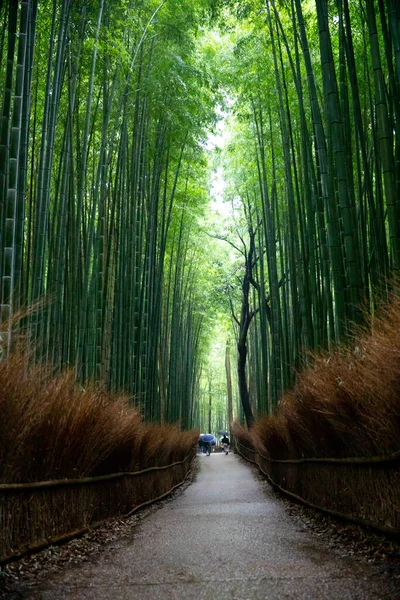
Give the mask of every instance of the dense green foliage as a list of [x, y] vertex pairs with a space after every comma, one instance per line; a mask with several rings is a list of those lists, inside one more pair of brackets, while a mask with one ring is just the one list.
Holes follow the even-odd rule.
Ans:
[[[109, 0], [10, 0], [0, 2], [0, 294], [3, 352], [10, 352], [17, 335], [14, 317], [19, 310], [43, 300], [41, 307], [29, 312], [27, 340], [37, 359], [49, 358], [57, 370], [73, 365], [81, 382], [90, 379], [112, 390], [125, 390], [149, 420], [179, 421], [185, 427], [207, 420], [208, 379], [216, 382], [216, 406], [225, 401], [221, 375], [215, 376], [206, 360], [212, 319], [222, 321], [231, 314], [237, 342], [239, 392], [248, 424], [255, 414], [273, 411], [283, 391], [289, 388], [309, 352], [328, 348], [347, 337], [353, 325], [363, 323], [363, 307], [370, 312], [387, 293], [391, 274], [400, 266], [400, 10], [395, 0], [249, 0], [245, 2], [206, 0]], [[215, 159], [226, 180], [225, 198], [232, 206], [228, 224], [210, 220], [206, 137], [220, 113], [230, 126], [229, 140]], [[214, 411], [215, 427], [226, 423], [227, 416]]]
[[[243, 375], [241, 393], [249, 425], [255, 412], [264, 413], [274, 409], [283, 391], [293, 385], [296, 373], [311, 352], [317, 352], [345, 339], [355, 324], [362, 324], [365, 312], [374, 311], [378, 302], [386, 297], [391, 275], [399, 268], [400, 116], [399, 6], [393, 1], [318, 0], [308, 1], [249, 0], [226, 11], [223, 26], [226, 41], [220, 55], [221, 75], [231, 100], [231, 136], [224, 152], [227, 185], [226, 196], [236, 207], [236, 224], [222, 234], [225, 239], [236, 246], [242, 270], [236, 271], [230, 293]], [[244, 371], [248, 353], [250, 365]]]
[[[214, 121], [215, 89], [197, 39], [212, 12], [212, 2], [166, 2], [26, 0], [21, 3], [11, 0], [0, 4], [2, 31], [0, 39], [0, 92], [3, 99], [1, 118], [0, 163], [1, 190], [0, 207], [1, 321], [6, 324], [19, 309], [44, 299], [44, 306], [29, 316], [28, 339], [34, 343], [36, 357], [50, 359], [57, 369], [74, 365], [80, 380], [91, 379], [113, 390], [125, 390], [148, 419], [178, 421], [185, 427], [192, 425], [199, 374], [199, 361], [204, 312], [198, 274], [205, 248], [196, 245], [197, 223], [206, 207], [205, 162], [202, 156], [205, 131]], [[10, 325], [3, 341], [3, 351], [10, 351], [13, 337]]]

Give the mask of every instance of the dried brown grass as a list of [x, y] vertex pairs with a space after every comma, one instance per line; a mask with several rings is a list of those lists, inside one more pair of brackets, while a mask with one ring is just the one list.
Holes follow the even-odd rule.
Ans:
[[129, 406], [127, 398], [123, 396], [113, 396], [94, 386], [88, 386], [83, 390], [77, 386], [73, 372], [63, 373], [54, 377], [48, 365], [35, 366], [27, 371], [25, 358], [21, 355], [14, 355], [0, 364], [0, 481], [4, 483], [34, 481], [81, 477], [106, 474], [168, 464], [184, 458], [197, 441], [198, 431], [183, 432], [175, 425], [153, 425], [142, 422], [139, 413]]
[[234, 437], [244, 446], [251, 449], [253, 448], [253, 437], [249, 431], [246, 426], [241, 426], [237, 421], [231, 424], [231, 429]]
[[347, 347], [338, 348], [335, 352], [314, 357], [313, 365], [299, 374], [294, 389], [284, 395], [275, 415], [259, 419], [249, 435], [254, 447], [276, 459], [311, 457], [336, 457], [381, 456], [400, 450], [400, 296], [398, 292], [393, 297], [391, 303], [380, 310], [379, 315], [370, 320], [366, 328], [359, 330]]

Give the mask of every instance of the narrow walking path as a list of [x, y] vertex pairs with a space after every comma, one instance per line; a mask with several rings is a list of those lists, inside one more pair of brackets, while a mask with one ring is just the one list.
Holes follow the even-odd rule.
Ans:
[[400, 598], [391, 587], [392, 583], [365, 562], [350, 558], [344, 558], [324, 545], [324, 541], [301, 529], [286, 513], [282, 502], [264, 490], [263, 484], [256, 479], [251, 469], [233, 455], [214, 454], [210, 457], [200, 456], [200, 472], [195, 483], [187, 488], [182, 495], [151, 514], [134, 531], [132, 538], [103, 553], [100, 558], [86, 563], [52, 579], [31, 597], [46, 600], [77, 599], [106, 600], [188, 599], [239, 600], [277, 599], [292, 598], [297, 600], [330, 599], [390, 599]]

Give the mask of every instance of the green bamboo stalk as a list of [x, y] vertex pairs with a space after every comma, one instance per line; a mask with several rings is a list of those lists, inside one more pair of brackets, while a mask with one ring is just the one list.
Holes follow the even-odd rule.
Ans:
[[335, 337], [341, 338], [344, 334], [346, 314], [345, 303], [345, 279], [343, 267], [342, 247], [340, 241], [340, 233], [337, 213], [334, 201], [334, 189], [331, 171], [329, 173], [327, 146], [321, 111], [318, 99], [317, 91], [308, 42], [301, 4], [300, 0], [295, 0], [295, 4], [303, 56], [306, 67], [309, 97], [311, 108], [318, 163], [321, 182], [321, 187], [328, 234], [328, 244], [330, 264], [332, 274], [335, 303]]
[[320, 52], [323, 74], [324, 92], [331, 135], [333, 157], [336, 174], [341, 220], [343, 228], [343, 236], [346, 270], [346, 279], [349, 299], [348, 310], [348, 316], [355, 322], [362, 322], [362, 314], [360, 306], [363, 298], [363, 283], [361, 277], [361, 270], [357, 223], [354, 205], [349, 190], [348, 171], [346, 167], [346, 159], [344, 142], [345, 136], [341, 111], [331, 42], [327, 16], [327, 8], [325, 0], [316, 0], [320, 47]]
[[[3, 260], [1, 294], [2, 301], [0, 306], [1, 322], [7, 321], [11, 318], [14, 309], [15, 263], [16, 242], [15, 238], [16, 228], [20, 155], [21, 130], [23, 107], [24, 82], [26, 74], [25, 60], [26, 56], [29, 7], [29, 2], [21, 1], [20, 22], [18, 37], [18, 45], [12, 118], [10, 134], [8, 180], [4, 216], [4, 235], [2, 256]], [[11, 322], [8, 329], [7, 352], [11, 350]]]
[[[12, 102], [12, 87], [14, 67], [14, 58], [17, 33], [17, 25], [18, 3], [16, 0], [11, 0], [9, 4], [8, 25], [7, 54], [7, 62], [2, 111], [0, 121], [0, 253], [0, 264], [3, 272], [3, 248], [8, 242], [4, 240], [5, 216], [5, 207], [6, 195], [8, 187], [9, 165], [10, 127], [10, 118]], [[5, 305], [5, 314], [0, 316], [1, 321], [9, 317], [9, 312], [7, 304], [7, 300], [11, 294], [11, 278], [4, 279], [2, 278], [0, 293], [1, 297], [1, 305]], [[10, 269], [7, 266], [7, 273]]]

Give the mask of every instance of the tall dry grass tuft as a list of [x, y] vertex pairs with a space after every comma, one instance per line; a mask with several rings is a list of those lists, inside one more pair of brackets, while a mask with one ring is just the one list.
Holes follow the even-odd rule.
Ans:
[[244, 446], [251, 449], [253, 448], [253, 440], [252, 436], [247, 427], [242, 427], [237, 421], [231, 424], [231, 429], [234, 437]]
[[156, 465], [164, 465], [184, 458], [197, 441], [198, 432], [181, 432], [177, 426], [148, 425], [142, 422], [139, 413], [129, 405], [126, 397], [113, 396], [93, 386], [80, 390], [71, 371], [54, 376], [49, 365], [34, 366], [27, 371], [25, 358], [20, 355], [14, 355], [0, 364], [0, 481], [4, 483], [26, 482], [66, 478], [75, 478], [126, 471], [131, 471]]
[[314, 357], [314, 364], [299, 375], [294, 389], [284, 395], [275, 416], [258, 419], [250, 435], [253, 445], [275, 459], [310, 457], [329, 457], [378, 456], [392, 453], [400, 449], [400, 294], [392, 298], [391, 304], [385, 307], [368, 323], [368, 327], [357, 332], [351, 346], [339, 348], [330, 355], [324, 354]]
[[262, 454], [269, 456], [269, 449], [265, 446], [263, 442], [266, 438], [270, 440], [269, 446], [275, 448], [277, 452], [282, 459], [288, 458], [288, 446], [289, 448], [288, 432], [285, 420], [279, 415], [272, 415], [268, 417], [260, 417], [255, 423], [252, 431], [251, 432], [251, 439], [255, 449]]

